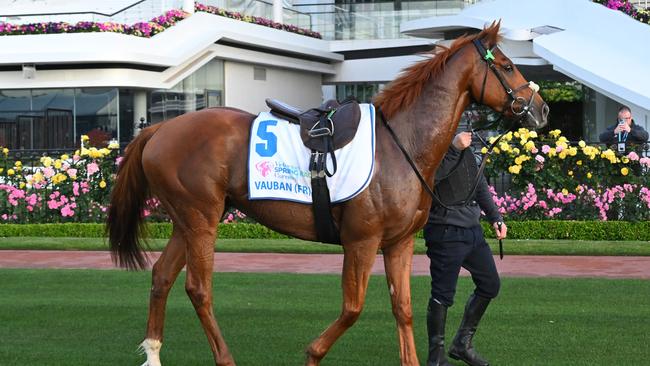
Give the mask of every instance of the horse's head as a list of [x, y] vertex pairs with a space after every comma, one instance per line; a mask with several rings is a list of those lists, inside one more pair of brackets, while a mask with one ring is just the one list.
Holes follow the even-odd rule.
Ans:
[[501, 23], [494, 23], [481, 32], [478, 37], [465, 47], [473, 48], [469, 53], [474, 55], [474, 71], [470, 79], [470, 88], [473, 98], [481, 104], [487, 105], [507, 118], [515, 120], [523, 127], [538, 129], [546, 126], [549, 108], [538, 93], [540, 86], [526, 80], [513, 63], [498, 47], [498, 33]]

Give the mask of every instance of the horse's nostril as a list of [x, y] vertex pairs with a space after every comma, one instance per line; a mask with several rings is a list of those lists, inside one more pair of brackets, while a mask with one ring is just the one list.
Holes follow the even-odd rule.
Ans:
[[542, 116], [544, 121], [546, 121], [548, 116], [550, 112], [550, 108], [549, 107], [545, 102], [542, 108]]

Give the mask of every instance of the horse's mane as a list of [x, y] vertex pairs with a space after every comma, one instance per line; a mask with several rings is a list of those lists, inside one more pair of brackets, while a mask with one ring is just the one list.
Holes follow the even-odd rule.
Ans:
[[486, 39], [488, 44], [496, 44], [499, 40], [499, 34], [500, 22], [493, 22], [490, 26], [481, 31], [480, 33], [472, 35], [465, 35], [455, 40], [449, 48], [437, 44], [432, 51], [423, 54], [428, 56], [427, 59], [416, 63], [403, 70], [400, 75], [377, 94], [374, 99], [374, 104], [381, 108], [386, 118], [390, 119], [399, 111], [412, 105], [420, 95], [427, 82], [438, 75], [444, 70], [447, 60], [461, 48], [476, 39]]

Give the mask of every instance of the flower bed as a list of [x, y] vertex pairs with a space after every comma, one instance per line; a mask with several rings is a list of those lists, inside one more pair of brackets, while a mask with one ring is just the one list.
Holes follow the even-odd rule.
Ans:
[[88, 137], [84, 135], [81, 141], [81, 148], [73, 153], [55, 157], [43, 156], [37, 164], [25, 166], [21, 160], [11, 161], [8, 157], [9, 152], [5, 147], [0, 154], [0, 222], [26, 223], [65, 222], [100, 222], [104, 220], [114, 175], [117, 158], [118, 143], [111, 143], [105, 148], [87, 147]]
[[[182, 10], [174, 9], [166, 12], [162, 15], [154, 18], [147, 22], [141, 22], [131, 25], [109, 22], [100, 22], [82, 21], [75, 24], [71, 24], [64, 22], [45, 22], [15, 25], [13, 24], [0, 22], [0, 36], [7, 35], [49, 34], [66, 33], [105, 32], [119, 33], [149, 38], [171, 27], [181, 20], [186, 18], [190, 15]], [[262, 17], [246, 16], [236, 12], [232, 12], [212, 6], [205, 5], [196, 3], [195, 10], [246, 22], [269, 27], [320, 39], [321, 35], [317, 32], [286, 24], [278, 23]]]
[[[508, 172], [512, 179], [511, 186], [506, 194], [500, 195], [493, 190], [494, 200], [502, 214], [520, 220], [550, 218], [581, 220], [650, 220], [650, 177], [648, 171], [650, 167], [650, 158], [642, 157], [635, 151], [619, 154], [608, 148], [603, 148], [597, 145], [588, 145], [583, 141], [572, 147], [559, 130], [550, 131], [549, 136], [538, 136], [536, 132], [520, 129], [505, 135], [488, 159], [486, 170], [487, 176], [495, 177]], [[483, 153], [488, 151], [484, 148]]]
[[[641, 158], [634, 150], [621, 156], [610, 149], [588, 145], [582, 141], [572, 146], [559, 130], [551, 131], [549, 136], [538, 136], [536, 132], [520, 129], [505, 135], [488, 159], [486, 175], [494, 177], [507, 173], [513, 178], [507, 193], [499, 194], [493, 189], [494, 202], [508, 219], [521, 220], [556, 219], [567, 220], [624, 220], [629, 221], [650, 220], [650, 158]], [[0, 157], [0, 223], [103, 222], [109, 201], [109, 192], [113, 183], [116, 167], [120, 160], [115, 143], [101, 149], [88, 146], [88, 137], [83, 135], [80, 149], [68, 155], [41, 158], [39, 162], [26, 167], [23, 162], [10, 160], [7, 149], [1, 149]], [[153, 198], [143, 213], [151, 221], [168, 221], [167, 217]], [[250, 221], [240, 211], [232, 210], [224, 214], [223, 223]]]

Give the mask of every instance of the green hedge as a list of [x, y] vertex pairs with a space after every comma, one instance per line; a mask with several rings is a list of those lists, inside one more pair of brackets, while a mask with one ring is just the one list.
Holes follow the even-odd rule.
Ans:
[[[515, 239], [560, 239], [583, 240], [608, 240], [612, 241], [625, 240], [650, 241], [650, 222], [598, 221], [509, 221], [508, 226], [508, 238]], [[0, 237], [18, 237], [22, 236], [39, 237], [104, 237], [104, 224], [70, 223], [61, 224], [0, 224]], [[237, 223], [239, 224], [220, 224], [218, 237], [235, 239], [250, 238], [265, 238], [274, 239], [287, 238], [288, 236], [275, 232], [259, 224]], [[171, 223], [152, 223], [147, 226], [149, 238], [168, 238], [171, 234]], [[495, 236], [488, 223], [483, 223], [483, 227], [487, 237], [491, 238]], [[422, 238], [422, 232], [418, 232], [417, 237]]]

